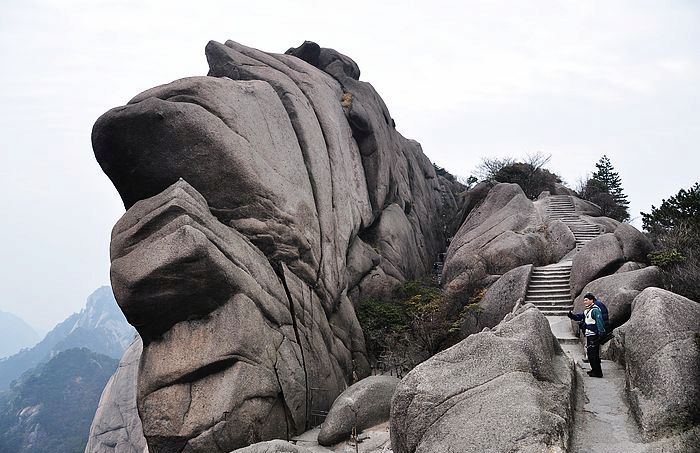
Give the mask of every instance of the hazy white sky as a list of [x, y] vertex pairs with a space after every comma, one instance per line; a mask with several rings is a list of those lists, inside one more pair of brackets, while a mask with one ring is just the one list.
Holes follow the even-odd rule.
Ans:
[[433, 161], [459, 175], [469, 176], [483, 156], [520, 156], [538, 151], [553, 155], [549, 167], [572, 185], [588, 173], [603, 154], [607, 154], [621, 176], [634, 216], [698, 180], [700, 132], [700, 4], [695, 1], [581, 1], [382, 1], [193, 1], [5, 0], [0, 4], [0, 123], [3, 137], [0, 158], [2, 260], [0, 276], [0, 309], [14, 313], [43, 331], [82, 307], [89, 293], [108, 281], [108, 249], [110, 229], [124, 211], [119, 197], [93, 158], [90, 142], [91, 126], [99, 115], [146, 89], [181, 77], [207, 74], [203, 50], [208, 40], [234, 40], [266, 51], [281, 52], [308, 39], [347, 54], [360, 64], [363, 80], [371, 82], [383, 96], [402, 134], [422, 143], [424, 151]]

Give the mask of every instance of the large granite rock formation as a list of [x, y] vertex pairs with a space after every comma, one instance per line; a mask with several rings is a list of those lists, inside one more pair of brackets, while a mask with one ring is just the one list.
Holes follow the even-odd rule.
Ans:
[[368, 373], [364, 341], [350, 300], [384, 290], [399, 281], [426, 275], [462, 216], [457, 204], [456, 185], [437, 173], [416, 142], [403, 138], [395, 129], [386, 106], [371, 85], [358, 80], [360, 70], [348, 57], [308, 42], [288, 55], [269, 54], [228, 41], [225, 45], [210, 41], [206, 49], [210, 76], [186, 78], [147, 91], [97, 119], [92, 138], [96, 158], [118, 190], [128, 210], [114, 228], [111, 247], [113, 288], [121, 308], [144, 340], [138, 378], [137, 402], [150, 452], [225, 452], [262, 440], [287, 437], [305, 431], [316, 413], [324, 412], [345, 387]]
[[[571, 276], [571, 293], [573, 298], [582, 293], [585, 285], [598, 278], [614, 273], [627, 262], [644, 263], [648, 261], [647, 255], [652, 249], [651, 243], [645, 235], [631, 225], [616, 223], [614, 231], [605, 233], [586, 244], [573, 258]], [[596, 220], [602, 231], [606, 231], [604, 224], [605, 217], [591, 217], [591, 221]]]
[[397, 453], [418, 452], [449, 452], [566, 451], [572, 415], [574, 367], [552, 334], [546, 319], [533, 305], [526, 305], [494, 329], [473, 335], [419, 365], [406, 376], [399, 385], [392, 401], [391, 420], [392, 450]]
[[[640, 426], [643, 436], [648, 440], [678, 437], [682, 446], [686, 443], [685, 437], [700, 437], [700, 340], [700, 304], [665, 290], [657, 288], [647, 288], [634, 299], [631, 317], [628, 322], [616, 330], [612, 342], [613, 356], [625, 366], [627, 391], [632, 411]], [[667, 451], [698, 451], [678, 447]]]
[[657, 286], [661, 283], [661, 271], [656, 265], [644, 268], [602, 277], [593, 281], [586, 285], [579, 296], [575, 299], [573, 311], [578, 312], [583, 312], [583, 296], [588, 293], [592, 293], [605, 304], [609, 312], [609, 323], [612, 328], [620, 326], [630, 318], [632, 302], [639, 293], [648, 287]]
[[460, 292], [466, 289], [486, 286], [496, 278], [510, 270], [526, 264], [543, 265], [557, 262], [575, 247], [575, 237], [561, 221], [548, 219], [545, 213], [545, 200], [532, 201], [527, 198], [521, 188], [515, 184], [500, 183], [491, 188], [483, 200], [471, 211], [451, 242], [447, 252], [443, 276], [448, 292]]
[[142, 352], [142, 341], [138, 336], [128, 348], [120, 362], [117, 370], [107, 383], [100, 399], [91, 428], [85, 452], [90, 453], [149, 453], [136, 405], [136, 384], [139, 360]]
[[480, 301], [466, 308], [462, 314], [459, 334], [462, 339], [470, 335], [481, 331], [486, 327], [491, 328], [500, 323], [506, 315], [512, 311], [518, 301], [524, 301], [533, 265], [524, 265], [507, 272], [489, 287]]

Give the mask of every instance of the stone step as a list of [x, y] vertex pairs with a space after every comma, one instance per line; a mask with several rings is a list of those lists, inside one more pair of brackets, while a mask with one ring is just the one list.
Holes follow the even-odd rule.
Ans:
[[570, 311], [568, 310], [544, 310], [540, 309], [540, 311], [543, 315], [548, 316], [566, 316], [566, 314]]
[[536, 267], [533, 269], [533, 273], [541, 272], [545, 273], [558, 272], [569, 272], [571, 269], [572, 265], [562, 265], [560, 266], [548, 266]]
[[570, 272], [571, 268], [570, 266], [563, 266], [559, 267], [536, 267], [533, 269], [533, 273], [542, 273], [546, 274], [553, 273]]
[[571, 302], [567, 303], [550, 304], [530, 301], [525, 301], [526, 304], [531, 304], [535, 305], [538, 309], [543, 310], [551, 310], [558, 311], [560, 310], [566, 312], [572, 310], [573, 305]]
[[552, 281], [548, 279], [546, 280], [533, 280], [531, 279], [529, 287], [543, 288], [556, 287], [567, 287], [571, 284], [569, 279]]
[[541, 295], [561, 295], [563, 294], [569, 297], [570, 291], [568, 288], [561, 288], [550, 288], [534, 289], [532, 288], [528, 289], [526, 298], [527, 297]]
[[548, 281], [531, 281], [528, 287], [536, 289], [561, 289], [570, 288], [570, 282], [567, 278], [567, 280], [562, 280], [554, 282]]
[[530, 303], [534, 303], [552, 305], [572, 305], [573, 303], [569, 295], [564, 293], [563, 295], [542, 297], [530, 295], [526, 295], [525, 302]]
[[560, 283], [569, 282], [570, 278], [568, 274], [567, 275], [555, 276], [548, 276], [532, 275], [530, 279], [530, 283], [545, 283], [549, 282], [556, 283]]
[[565, 313], [572, 310], [573, 305], [572, 303], [564, 304], [565, 303], [557, 304], [547, 304], [537, 303], [529, 301], [525, 301], [526, 304], [530, 303], [536, 306], [539, 310], [556, 311], [561, 311]]
[[544, 276], [551, 276], [556, 277], [562, 275], [569, 275], [571, 270], [570, 268], [566, 269], [549, 269], [545, 270], [541, 269], [534, 269], [531, 275]]

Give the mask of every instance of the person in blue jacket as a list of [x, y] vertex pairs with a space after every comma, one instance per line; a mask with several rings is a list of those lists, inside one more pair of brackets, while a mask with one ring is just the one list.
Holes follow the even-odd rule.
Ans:
[[600, 356], [600, 340], [605, 334], [605, 323], [601, 309], [595, 303], [595, 297], [589, 293], [584, 296], [583, 302], [585, 311], [581, 314], [574, 314], [570, 311], [567, 315], [569, 318], [582, 324], [582, 328], [585, 332], [586, 340], [586, 350], [591, 369], [587, 374], [592, 377], [603, 378]]

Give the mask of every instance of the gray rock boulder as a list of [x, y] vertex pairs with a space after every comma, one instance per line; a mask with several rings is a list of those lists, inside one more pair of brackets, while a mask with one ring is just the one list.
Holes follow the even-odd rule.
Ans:
[[553, 221], [547, 221], [545, 225], [545, 238], [551, 251], [550, 256], [550, 260], [554, 261], [563, 257], [576, 248], [576, 240], [575, 236], [569, 227], [565, 223], [560, 220], [555, 220]]
[[[596, 279], [616, 272], [624, 266], [626, 262], [635, 262], [644, 264], [648, 262], [647, 255], [652, 249], [652, 244], [646, 236], [634, 227], [605, 217], [584, 217], [591, 223], [597, 224], [603, 234], [587, 243], [582, 248], [573, 258], [570, 284], [572, 297], [578, 296], [582, 291], [585, 285]], [[631, 269], [635, 265], [629, 264], [624, 269]]]
[[618, 273], [622, 273], [636, 270], [645, 268], [647, 265], [643, 263], [633, 262], [634, 261], [630, 261], [625, 263], [615, 272]]
[[577, 197], [578, 195], [576, 192], [571, 189], [560, 183], [554, 183], [554, 187], [552, 191], [551, 190], [551, 195], [568, 195], [573, 197]]
[[615, 274], [597, 279], [587, 284], [575, 300], [574, 311], [583, 312], [583, 294], [592, 293], [605, 304], [609, 312], [609, 322], [613, 328], [622, 325], [630, 318], [632, 302], [645, 288], [661, 285], [661, 271], [655, 265], [641, 269]]
[[526, 264], [543, 265], [559, 261], [568, 251], [559, 243], [550, 242], [550, 238], [570, 238], [560, 225], [552, 225], [552, 230], [548, 232], [543, 218], [533, 202], [527, 198], [518, 185], [502, 183], [494, 186], [482, 202], [471, 211], [451, 242], [447, 251], [443, 277], [448, 291], [458, 292], [467, 287], [484, 287], [489, 275], [501, 275], [512, 269]]
[[574, 368], [552, 334], [546, 319], [533, 305], [526, 305], [509, 321], [503, 322], [494, 329], [473, 335], [419, 365], [406, 376], [398, 387], [392, 402], [391, 421], [392, 450], [397, 453], [418, 452], [443, 452], [566, 451], [572, 414]]
[[641, 262], [643, 263], [648, 262], [647, 254], [653, 250], [651, 242], [644, 234], [632, 226], [628, 224], [623, 223], [616, 229], [614, 233], [621, 245], [625, 261]]
[[389, 420], [391, 400], [400, 379], [389, 376], [370, 376], [349, 387], [334, 402], [324, 422], [318, 435], [318, 441], [320, 445], [331, 446], [350, 437], [354, 427], [358, 433], [370, 427]]
[[578, 296], [586, 284], [596, 279], [614, 272], [625, 261], [622, 248], [616, 236], [611, 233], [606, 233], [592, 240], [583, 246], [573, 258], [570, 282], [572, 298]]
[[271, 441], [259, 442], [246, 447], [234, 450], [232, 453], [311, 453], [311, 450], [293, 444], [282, 440], [273, 440]]
[[147, 453], [148, 449], [137, 407], [136, 396], [136, 386], [139, 360], [142, 352], [142, 340], [137, 336], [124, 354], [115, 373], [110, 379], [104, 389], [94, 418], [91, 426], [85, 453]]
[[580, 212], [580, 216], [583, 221], [596, 225], [600, 228], [601, 233], [614, 233], [621, 224], [619, 221], [606, 217], [600, 216], [600, 212], [596, 213], [586, 214], [583, 209], [579, 211], [581, 204], [581, 200], [574, 197], [574, 202], [576, 206], [577, 212]]
[[599, 206], [589, 201], [577, 197], [579, 196], [573, 196], [572, 199], [573, 200], [576, 212], [583, 216], [587, 216], [598, 217], [602, 215], [602, 212]]
[[[612, 348], [617, 359], [624, 364], [627, 378], [627, 393], [632, 411], [640, 426], [643, 436], [648, 440], [688, 435], [697, 438], [700, 424], [700, 315], [700, 304], [665, 290], [657, 288], [647, 288], [634, 299], [631, 318], [626, 324], [615, 330]], [[697, 451], [692, 449], [682, 451]]]
[[369, 374], [363, 337], [349, 297], [371, 297], [406, 279], [428, 275], [461, 213], [457, 191], [461, 186], [438, 175], [417, 142], [403, 138], [395, 129], [387, 108], [372, 86], [358, 80], [358, 65], [337, 52], [307, 43], [293, 55], [269, 54], [230, 41], [206, 45], [209, 76], [182, 79], [141, 93], [124, 106], [113, 109], [97, 119], [92, 136], [94, 155], [119, 192], [128, 210], [113, 230], [111, 250], [113, 284], [118, 303], [145, 342], [138, 379], [137, 403], [151, 451], [226, 451], [260, 441], [298, 434], [310, 427], [310, 414], [328, 410], [337, 395], [355, 380]]
[[482, 300], [472, 306], [467, 307], [463, 315], [464, 319], [460, 327], [460, 337], [465, 338], [470, 335], [481, 331], [486, 327], [491, 328], [500, 323], [507, 314], [511, 312], [519, 299], [524, 301], [530, 276], [532, 271], [533, 265], [525, 265], [516, 268], [504, 274], [486, 291]]

